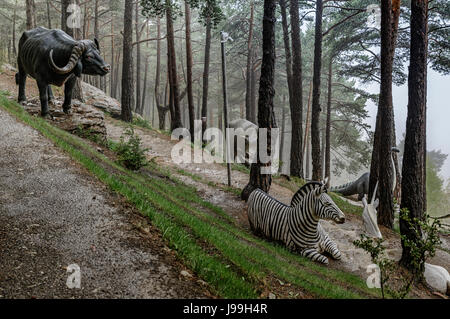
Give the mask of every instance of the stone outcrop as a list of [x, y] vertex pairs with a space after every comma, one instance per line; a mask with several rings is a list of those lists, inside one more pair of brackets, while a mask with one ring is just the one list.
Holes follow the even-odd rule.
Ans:
[[[62, 105], [63, 101], [57, 97], [54, 104], [49, 104], [49, 114], [53, 124], [66, 131], [73, 133], [78, 133], [83, 132], [88, 133], [91, 135], [97, 135], [104, 139], [106, 138], [106, 127], [104, 121], [104, 113], [89, 104], [82, 103], [77, 100], [73, 100], [71, 114], [67, 115], [62, 110]], [[39, 116], [41, 111], [39, 98], [34, 98], [29, 100], [23, 106], [26, 111], [32, 115]]]
[[96, 108], [108, 113], [115, 118], [119, 118], [121, 114], [121, 106], [119, 102], [115, 99], [108, 96], [101, 90], [85, 82], [82, 82], [82, 88], [84, 97], [87, 104], [91, 105]]

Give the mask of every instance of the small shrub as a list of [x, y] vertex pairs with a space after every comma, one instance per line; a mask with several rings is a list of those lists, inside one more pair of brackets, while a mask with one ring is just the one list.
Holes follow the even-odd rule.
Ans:
[[[411, 271], [401, 270], [398, 264], [388, 258], [386, 254], [386, 249], [383, 245], [384, 239], [375, 238], [371, 238], [363, 234], [360, 239], [353, 242], [355, 246], [363, 249], [370, 255], [373, 263], [377, 264], [380, 269], [380, 285], [383, 300], [388, 295], [396, 299], [402, 299], [406, 297], [410, 291], [414, 282], [418, 280], [422, 280], [424, 267], [426, 260], [434, 256], [436, 248], [440, 243], [439, 232], [440, 222], [435, 220], [432, 224], [429, 221], [429, 216], [425, 215], [423, 221], [416, 218], [411, 219], [407, 209], [402, 209], [400, 213], [400, 219], [405, 222], [407, 227], [415, 231], [417, 240], [413, 241], [408, 239], [402, 235], [403, 244], [410, 249], [412, 258], [411, 263]], [[400, 284], [391, 278], [398, 273], [400, 273]]]
[[122, 135], [118, 144], [114, 146], [116, 152], [118, 156], [118, 162], [125, 167], [132, 170], [137, 170], [149, 164], [144, 153], [149, 149], [143, 149], [141, 145], [141, 140], [139, 136], [135, 134], [134, 129], [131, 127], [126, 129], [123, 135]]

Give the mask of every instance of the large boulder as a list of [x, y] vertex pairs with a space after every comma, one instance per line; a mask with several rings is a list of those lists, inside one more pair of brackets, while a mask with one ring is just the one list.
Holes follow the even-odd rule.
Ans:
[[[89, 104], [82, 103], [77, 100], [73, 100], [71, 114], [67, 115], [62, 110], [62, 102], [61, 98], [56, 98], [54, 105], [49, 104], [49, 114], [53, 124], [62, 129], [71, 133], [96, 135], [106, 140], [106, 127], [104, 121], [104, 113]], [[25, 104], [23, 106], [26, 111], [32, 115], [40, 116], [40, 102], [38, 97], [31, 99]]]
[[119, 102], [115, 99], [108, 96], [101, 90], [85, 82], [82, 82], [82, 86], [83, 94], [87, 104], [94, 106], [94, 107], [110, 114], [114, 117], [118, 118], [121, 114], [121, 106]]

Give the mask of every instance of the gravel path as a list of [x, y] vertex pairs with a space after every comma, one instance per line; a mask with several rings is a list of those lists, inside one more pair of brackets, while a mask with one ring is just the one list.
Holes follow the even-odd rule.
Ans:
[[[110, 192], [46, 139], [33, 129], [18, 122], [0, 107], [0, 298], [204, 298], [210, 296], [202, 282], [188, 273], [176, 258], [174, 252], [165, 246], [158, 232], [119, 197]], [[81, 288], [69, 289], [66, 284], [69, 274], [66, 268], [72, 264], [79, 264], [81, 275]]]

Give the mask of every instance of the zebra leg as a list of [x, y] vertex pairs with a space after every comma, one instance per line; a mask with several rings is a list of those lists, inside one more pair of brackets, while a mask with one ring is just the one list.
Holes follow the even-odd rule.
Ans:
[[301, 251], [301, 255], [312, 260], [312, 261], [316, 261], [320, 262], [324, 264], [328, 264], [329, 263], [328, 258], [322, 255], [314, 248], [307, 248], [309, 249], [304, 249]]
[[339, 260], [341, 259], [341, 253], [338, 248], [336, 243], [329, 238], [328, 236], [324, 236], [323, 240], [320, 241], [319, 244], [320, 249], [330, 254], [334, 259]]

